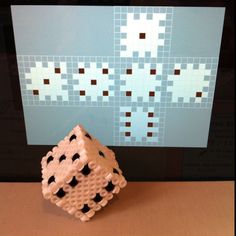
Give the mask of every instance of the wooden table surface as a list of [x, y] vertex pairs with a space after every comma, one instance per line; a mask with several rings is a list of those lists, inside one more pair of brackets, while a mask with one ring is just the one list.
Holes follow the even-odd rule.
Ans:
[[108, 235], [147, 236], [151, 235], [160, 236], [234, 236], [234, 182], [230, 181], [225, 182], [129, 182], [126, 188], [121, 191], [119, 195], [115, 198], [100, 212], [98, 212], [90, 222], [83, 223], [42, 198], [40, 183], [0, 183], [0, 236], [43, 236], [49, 235], [64, 236], [91, 236]]

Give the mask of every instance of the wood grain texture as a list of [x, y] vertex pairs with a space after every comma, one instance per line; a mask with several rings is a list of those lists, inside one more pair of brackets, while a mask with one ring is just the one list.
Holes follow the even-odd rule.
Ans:
[[103, 235], [136, 236], [140, 235], [149, 236], [155, 235], [168, 236], [234, 236], [234, 182], [230, 182], [144, 182], [130, 182], [125, 189], [122, 190], [118, 197], [114, 199], [88, 223], [83, 223], [71, 216], [48, 201], [44, 200], [41, 193], [41, 187], [40, 183], [0, 183], [0, 236], [23, 236], [71, 235], [95, 236]]

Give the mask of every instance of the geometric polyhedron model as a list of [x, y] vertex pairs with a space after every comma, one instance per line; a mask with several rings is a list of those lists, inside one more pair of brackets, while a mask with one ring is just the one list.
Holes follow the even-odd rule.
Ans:
[[95, 213], [103, 207], [113, 198], [113, 194], [118, 194], [121, 188], [125, 187], [127, 183], [119, 167], [114, 155], [113, 151], [109, 149], [88, 133], [83, 127], [78, 125], [56, 146], [43, 157], [41, 162], [42, 170], [42, 192], [45, 199], [49, 199], [50, 201], [69, 213], [82, 221], [88, 221]]

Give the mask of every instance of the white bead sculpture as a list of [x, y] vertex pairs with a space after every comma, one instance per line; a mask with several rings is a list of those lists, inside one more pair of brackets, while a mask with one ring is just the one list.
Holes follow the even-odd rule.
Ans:
[[50, 201], [69, 213], [82, 221], [88, 221], [95, 213], [103, 207], [113, 198], [113, 194], [118, 194], [121, 188], [125, 187], [127, 183], [119, 167], [114, 155], [113, 151], [109, 149], [88, 133], [83, 127], [78, 125], [56, 146], [43, 157], [41, 162], [42, 168], [42, 191], [45, 199], [50, 199]]

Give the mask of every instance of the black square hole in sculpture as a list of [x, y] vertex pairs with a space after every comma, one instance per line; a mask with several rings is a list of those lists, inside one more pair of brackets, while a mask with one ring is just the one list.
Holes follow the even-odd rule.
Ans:
[[119, 174], [118, 170], [114, 168], [113, 169], [113, 173]]
[[64, 188], [60, 188], [56, 194], [57, 197], [61, 198], [65, 196], [66, 194], [66, 192], [62, 189]]
[[84, 207], [80, 210], [84, 213], [85, 213], [89, 211], [90, 209], [87, 204], [84, 204]]
[[90, 174], [91, 170], [88, 166], [88, 164], [86, 164], [82, 170], [82, 172], [81, 170], [82, 174], [86, 176]]
[[67, 158], [65, 157], [67, 156], [63, 155], [59, 158], [59, 162], [61, 162]]
[[76, 139], [76, 135], [72, 135], [69, 140], [70, 140], [70, 142], [75, 139]]
[[108, 184], [105, 188], [108, 192], [110, 192], [114, 189], [115, 185], [114, 186], [110, 180]]
[[73, 163], [75, 160], [80, 158], [80, 155], [77, 153], [75, 153], [72, 158]]
[[50, 155], [47, 159], [47, 164], [52, 161], [53, 161], [54, 158], [51, 156]]
[[55, 178], [56, 177], [52, 176], [48, 179], [48, 184], [49, 184], [53, 182], [55, 182]]
[[91, 136], [87, 133], [86, 132], [85, 136], [90, 139], [92, 140]]
[[69, 184], [71, 187], [75, 187], [79, 182], [78, 181], [75, 177], [75, 175], [69, 183]]
[[104, 153], [101, 151], [99, 151], [99, 155], [103, 157], [105, 157]]
[[101, 201], [102, 199], [101, 195], [98, 193], [97, 193], [94, 199], [93, 197], [93, 200], [97, 203]]

